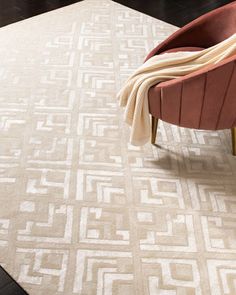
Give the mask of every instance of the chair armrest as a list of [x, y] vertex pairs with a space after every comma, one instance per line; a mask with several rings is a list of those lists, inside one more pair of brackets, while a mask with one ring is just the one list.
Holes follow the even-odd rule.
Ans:
[[210, 65], [203, 68], [194, 72], [178, 78], [165, 81], [160, 83], [153, 87], [162, 88], [179, 83], [183, 83], [188, 80], [191, 79], [197, 78], [200, 76], [205, 75], [211, 72], [215, 71], [220, 68], [227, 64], [232, 63], [236, 64], [236, 55], [234, 55], [216, 64]]

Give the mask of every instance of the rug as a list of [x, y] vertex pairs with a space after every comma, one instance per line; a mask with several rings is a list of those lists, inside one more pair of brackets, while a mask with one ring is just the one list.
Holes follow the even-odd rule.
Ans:
[[119, 107], [116, 94], [125, 80], [142, 62], [149, 51], [178, 28], [130, 9], [108, 0], [86, 0], [76, 4], [1, 28], [0, 33], [0, 200], [0, 264], [32, 295], [68, 295], [72, 294], [89, 295], [158, 295], [223, 294], [232, 295], [236, 292], [236, 159], [231, 154], [231, 140], [229, 131], [210, 132], [185, 129], [161, 122], [158, 129], [157, 140], [158, 146], [148, 144], [143, 147], [135, 147], [129, 144], [129, 129], [123, 121], [123, 110]]

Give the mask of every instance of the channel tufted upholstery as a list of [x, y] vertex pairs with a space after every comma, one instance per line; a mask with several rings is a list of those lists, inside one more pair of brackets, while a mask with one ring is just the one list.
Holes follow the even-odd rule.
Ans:
[[[160, 83], [152, 87], [149, 91], [149, 106], [150, 114], [155, 118], [161, 119], [167, 122], [184, 127], [209, 130], [227, 129], [232, 128], [232, 135], [235, 141], [236, 113], [236, 54], [215, 65], [210, 66], [180, 78]], [[216, 44], [236, 33], [236, 1], [217, 9], [198, 18], [177, 31], [149, 53], [146, 60], [155, 55], [161, 54], [165, 52], [182, 51], [198, 51]], [[236, 151], [235, 145], [233, 146], [235, 155]]]

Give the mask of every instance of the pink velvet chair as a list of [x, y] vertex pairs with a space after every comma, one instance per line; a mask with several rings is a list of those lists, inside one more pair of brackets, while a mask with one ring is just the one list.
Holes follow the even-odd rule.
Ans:
[[[236, 54], [215, 65], [208, 66], [191, 74], [155, 85], [149, 91], [149, 110], [152, 117], [152, 143], [155, 143], [158, 119], [180, 126], [189, 128], [210, 130], [231, 129], [233, 149], [233, 154], [236, 155]], [[181, 51], [198, 51], [216, 44], [222, 41], [236, 32], [236, 0], [234, 2], [219, 8], [200, 17], [178, 30], [167, 39], [149, 53], [146, 60], [153, 56], [166, 52]]]

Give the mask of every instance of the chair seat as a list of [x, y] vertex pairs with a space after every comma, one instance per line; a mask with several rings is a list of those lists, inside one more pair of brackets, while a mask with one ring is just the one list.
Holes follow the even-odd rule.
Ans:
[[178, 52], [191, 52], [204, 50], [206, 48], [196, 47], [177, 47], [179, 48], [175, 48], [169, 49], [161, 53], [165, 53]]

